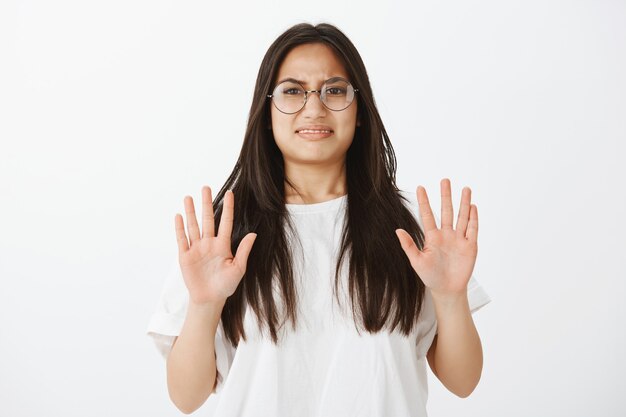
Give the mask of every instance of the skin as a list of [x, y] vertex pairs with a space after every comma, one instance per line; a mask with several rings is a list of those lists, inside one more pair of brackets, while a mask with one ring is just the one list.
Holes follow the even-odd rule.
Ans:
[[179, 262], [184, 281], [189, 293], [189, 303], [186, 316], [180, 333], [175, 339], [167, 360], [167, 382], [170, 398], [180, 411], [187, 414], [191, 413], [200, 407], [214, 390], [217, 380], [215, 349], [215, 336], [226, 299], [233, 294], [246, 271], [247, 260], [256, 237], [256, 233], [249, 233], [241, 240], [234, 257], [231, 250], [231, 244], [234, 213], [234, 195], [230, 190], [225, 193], [223, 214], [220, 221], [219, 232], [215, 234], [211, 189], [205, 185], [202, 189], [202, 234], [199, 227], [192, 198], [188, 195], [183, 199], [187, 221], [187, 235], [185, 231], [183, 217], [177, 213], [175, 217], [175, 227], [179, 256]]
[[[243, 238], [234, 256], [230, 248], [234, 211], [234, 195], [230, 190], [225, 194], [223, 215], [220, 222], [219, 233], [215, 234], [211, 189], [206, 185], [202, 189], [202, 233], [196, 218], [193, 200], [189, 195], [183, 199], [187, 220], [187, 233], [182, 215], [177, 213], [174, 221], [181, 270], [189, 295], [189, 304], [185, 321], [167, 359], [167, 381], [170, 398], [183, 413], [191, 413], [201, 406], [215, 389], [216, 380], [215, 335], [226, 299], [233, 294], [245, 273], [248, 257], [257, 235], [251, 232]], [[417, 197], [425, 231], [425, 247], [420, 251], [406, 230], [398, 229], [396, 233], [406, 255], [432, 295], [438, 324], [438, 332], [427, 354], [429, 364], [435, 374], [449, 390], [461, 397], [469, 395], [478, 383], [482, 369], [482, 350], [479, 337], [472, 320], [467, 297], [467, 286], [476, 260], [477, 250], [478, 215], [476, 206], [470, 204], [471, 192], [469, 188], [463, 189], [456, 229], [452, 228], [453, 212], [449, 179], [441, 182], [442, 205], [441, 228], [437, 228], [424, 187], [417, 187]], [[346, 194], [345, 158], [358, 124], [356, 98], [346, 110], [334, 112], [324, 107], [317, 94], [311, 94], [304, 108], [296, 114], [287, 115], [272, 107], [271, 113], [274, 138], [284, 157], [286, 175], [295, 184], [297, 191], [285, 184], [286, 203], [305, 204], [326, 201]], [[336, 76], [348, 78], [344, 67], [331, 49], [320, 43], [295, 47], [287, 56], [279, 69], [278, 80], [289, 77], [305, 81], [304, 86], [307, 90], [318, 89], [326, 79]], [[294, 132], [299, 126], [318, 124], [330, 126], [335, 134], [322, 140], [306, 141]]]
[[453, 229], [453, 211], [450, 180], [444, 178], [441, 182], [441, 228], [437, 227], [425, 189], [419, 185], [416, 192], [421, 217], [424, 225], [425, 245], [420, 251], [410, 235], [402, 229], [395, 230], [401, 245], [411, 264], [432, 295], [438, 326], [438, 333], [429, 350], [427, 357], [431, 369], [442, 383], [452, 392], [461, 397], [467, 397], [478, 384], [482, 370], [483, 355], [479, 336], [472, 319], [467, 296], [467, 288], [475, 263], [477, 255], [478, 216], [477, 206], [471, 203], [471, 190], [467, 187], [463, 188], [456, 226]]
[[[285, 191], [287, 203], [296, 204], [307, 204], [325, 201], [347, 194], [346, 185], [345, 163], [346, 153], [352, 142], [357, 124], [357, 96], [349, 107], [341, 111], [331, 111], [324, 106], [316, 92], [308, 95], [307, 101], [303, 109], [293, 114], [284, 114], [271, 104], [271, 126], [275, 141], [283, 156], [285, 164], [285, 175], [293, 183], [298, 191], [286, 185]], [[331, 48], [323, 44], [316, 43], [297, 46], [288, 53], [279, 68], [276, 83], [288, 77], [303, 81], [303, 86], [308, 90], [318, 90], [326, 80], [338, 76], [350, 80], [344, 66]], [[330, 137], [314, 141], [305, 139], [297, 135], [296, 129], [305, 125], [319, 125], [328, 125], [334, 132]]]

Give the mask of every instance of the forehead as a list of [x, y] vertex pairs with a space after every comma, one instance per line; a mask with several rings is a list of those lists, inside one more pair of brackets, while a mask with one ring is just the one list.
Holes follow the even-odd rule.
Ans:
[[329, 46], [320, 43], [300, 45], [291, 50], [286, 56], [279, 68], [277, 80], [281, 80], [285, 78], [292, 78], [303, 81], [306, 88], [308, 84], [317, 84], [335, 76], [339, 76], [348, 79], [347, 71], [339, 58]]

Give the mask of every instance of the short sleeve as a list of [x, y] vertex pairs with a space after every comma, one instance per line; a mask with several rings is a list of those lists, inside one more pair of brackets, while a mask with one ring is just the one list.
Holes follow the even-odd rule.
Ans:
[[[176, 337], [180, 334], [186, 315], [188, 304], [188, 293], [177, 261], [172, 266], [164, 282], [160, 297], [155, 310], [150, 318], [146, 333], [153, 341], [157, 349], [165, 360], [168, 356]], [[216, 393], [220, 391], [232, 363], [236, 349], [225, 339], [221, 320], [216, 331], [215, 346], [217, 377]]]
[[[436, 316], [432, 299], [429, 291], [426, 291], [423, 302], [422, 308], [418, 322], [418, 339], [416, 340], [417, 350], [418, 357], [425, 356], [432, 343], [433, 340], [438, 331]], [[472, 314], [490, 302], [490, 297], [472, 274], [468, 283], [468, 287], [467, 291], [469, 307]]]
[[472, 274], [468, 283], [468, 299], [470, 310], [472, 314], [474, 313], [490, 302], [491, 300], [488, 294], [475, 278]]

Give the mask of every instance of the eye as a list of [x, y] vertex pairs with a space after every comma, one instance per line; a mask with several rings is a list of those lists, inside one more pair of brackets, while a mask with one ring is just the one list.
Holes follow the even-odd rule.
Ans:
[[333, 95], [344, 95], [346, 94], [346, 90], [345, 88], [337, 87], [328, 87], [326, 90], [326, 94]]
[[301, 89], [297, 88], [288, 88], [283, 90], [283, 94], [288, 95], [296, 95], [303, 94], [303, 92]]

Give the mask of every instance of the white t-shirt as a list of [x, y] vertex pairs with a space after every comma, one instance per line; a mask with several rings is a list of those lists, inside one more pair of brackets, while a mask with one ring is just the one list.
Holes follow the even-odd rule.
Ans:
[[[279, 346], [260, 333], [253, 310], [246, 310], [244, 326], [248, 340], [241, 340], [236, 349], [224, 338], [221, 323], [218, 327], [215, 343], [218, 378], [214, 416], [296, 416], [300, 417], [367, 416], [426, 416], [427, 384], [426, 355], [436, 333], [436, 319], [431, 297], [427, 290], [418, 322], [408, 337], [398, 331], [370, 334], [365, 331], [357, 332], [347, 299], [339, 307], [333, 294], [334, 275], [347, 199], [346, 195], [321, 203], [305, 205], [286, 204], [302, 244], [292, 246], [298, 291], [298, 320], [296, 332], [292, 331], [290, 322], [281, 328]], [[189, 296], [177, 263], [166, 281], [160, 301], [149, 323], [148, 333], [154, 340], [160, 352], [166, 357], [184, 322]], [[468, 287], [470, 311], [475, 312], [491, 300], [472, 275]], [[411, 202], [409, 206], [422, 227], [415, 195], [401, 192]], [[343, 274], [347, 272], [348, 259], [343, 262]]]

